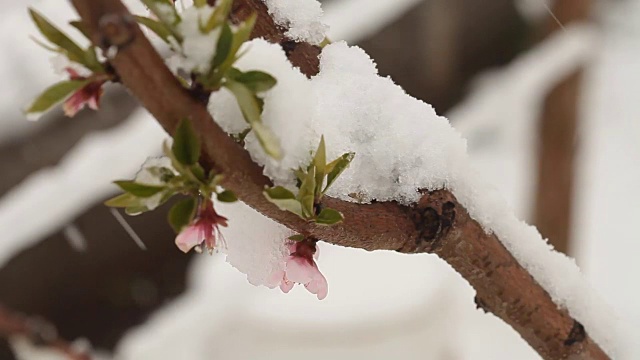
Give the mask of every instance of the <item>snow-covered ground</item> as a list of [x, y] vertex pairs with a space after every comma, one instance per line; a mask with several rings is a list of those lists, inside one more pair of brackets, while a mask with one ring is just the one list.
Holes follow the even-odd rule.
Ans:
[[[219, 255], [199, 258], [190, 271], [190, 290], [124, 339], [118, 348], [118, 359], [255, 359], [331, 358], [410, 359], [539, 359], [518, 335], [494, 317], [475, 309], [472, 289], [442, 261], [431, 255], [404, 255], [387, 252], [370, 253], [322, 244], [319, 265], [329, 281], [330, 295], [322, 303], [298, 287], [288, 295], [261, 287], [253, 287]], [[640, 265], [634, 258], [640, 247], [633, 225], [640, 212], [640, 190], [633, 185], [640, 183], [640, 124], [636, 119], [640, 113], [637, 97], [640, 92], [640, 27], [613, 17], [605, 25], [601, 49], [590, 64], [583, 104], [582, 148], [575, 233], [580, 245], [578, 259], [595, 288], [636, 329], [640, 327], [640, 288], [632, 275], [640, 273]], [[162, 138], [162, 132], [143, 111], [118, 128], [86, 140], [59, 167], [36, 174], [0, 202], [0, 229], [13, 247], [2, 247], [0, 257], [11, 256], [24, 242], [36, 240], [82, 211], [90, 203], [82, 196], [67, 201], [65, 211], [58, 211], [58, 219], [36, 219], [29, 229], [16, 228], [14, 219], [42, 207], [42, 186], [51, 186], [45, 205], [57, 206], [56, 188], [70, 186], [81, 189], [95, 199], [109, 193], [108, 179], [132, 175], [144, 156], [154, 152], [151, 140]], [[539, 103], [542, 92], [528, 91], [501, 91], [494, 117], [489, 118], [491, 132], [467, 124], [462, 118], [472, 102], [464, 103], [449, 116], [455, 122], [459, 118], [464, 135], [470, 139], [472, 160], [483, 177], [502, 189], [518, 215], [526, 217], [529, 205], [535, 106], [523, 112], [522, 106]], [[258, 242], [262, 234], [258, 226], [234, 226], [233, 219], [243, 215], [243, 221], [269, 221], [235, 204], [221, 210], [232, 219], [226, 235], [230, 242], [235, 238], [249, 238]], [[503, 87], [511, 79], [507, 76], [489, 76], [478, 84], [477, 93], [484, 94]], [[85, 184], [73, 183], [84, 179], [82, 171], [96, 171], [86, 165], [94, 158], [102, 158], [100, 169], [105, 181], [101, 184], [94, 176]], [[121, 142], [124, 156], [115, 155], [109, 145], [115, 135]], [[632, 4], [624, 12], [640, 19], [640, 6]], [[14, 99], [0, 107], [4, 112], [21, 100]], [[145, 139], [145, 147], [140, 147], [135, 138]], [[40, 72], [48, 73], [46, 65], [39, 64]], [[486, 114], [485, 108], [478, 106], [476, 112]], [[133, 144], [126, 153], [127, 144]]]

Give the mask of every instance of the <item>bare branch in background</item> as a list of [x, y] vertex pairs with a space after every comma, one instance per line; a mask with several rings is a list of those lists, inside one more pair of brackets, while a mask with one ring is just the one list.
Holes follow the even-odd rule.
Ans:
[[[542, 113], [539, 121], [538, 172], [535, 206], [534, 222], [543, 236], [549, 239], [550, 243], [559, 251], [568, 253], [572, 250], [571, 237], [575, 176], [575, 158], [578, 151], [577, 130], [579, 123], [579, 102], [584, 68], [578, 68], [552, 90], [545, 99]], [[557, 31], [564, 31], [564, 25], [575, 22], [588, 20], [590, 12], [590, 0], [561, 0], [556, 2], [551, 12], [555, 15], [545, 25], [543, 33], [548, 36]]]
[[6, 308], [0, 305], [0, 335], [7, 338], [14, 337], [24, 337], [31, 341], [34, 345], [48, 347], [67, 356], [69, 360], [91, 360], [90, 355], [78, 350], [69, 342], [59, 337], [56, 328], [51, 324], [42, 319], [35, 317], [29, 317], [13, 312]]

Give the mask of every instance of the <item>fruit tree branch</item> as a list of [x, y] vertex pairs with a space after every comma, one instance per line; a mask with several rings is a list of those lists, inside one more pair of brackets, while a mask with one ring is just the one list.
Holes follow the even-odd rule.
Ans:
[[[264, 198], [262, 191], [271, 182], [263, 175], [262, 168], [252, 161], [247, 151], [229, 137], [214, 121], [204, 105], [196, 100], [179, 83], [141, 31], [131, 20], [129, 12], [119, 0], [71, 0], [92, 35], [94, 43], [104, 48], [114, 45], [122, 45], [118, 53], [111, 61], [122, 82], [156, 118], [170, 135], [181, 118], [190, 118], [203, 143], [203, 166], [216, 169], [225, 175], [224, 186], [236, 193], [241, 200], [263, 214], [298, 232], [311, 235], [330, 243], [369, 250], [394, 250], [406, 253], [429, 252], [437, 254], [457, 270], [477, 291], [476, 302], [479, 307], [498, 316], [511, 326], [545, 359], [609, 359], [587, 334], [582, 325], [553, 303], [549, 295], [514, 258], [494, 235], [488, 235], [457, 201], [451, 193], [445, 190], [426, 192], [418, 205], [412, 207], [402, 206], [394, 202], [367, 204], [356, 204], [330, 198], [323, 199], [324, 204], [343, 213], [346, 221], [335, 226], [324, 227], [305, 222], [293, 214], [279, 210]], [[286, 39], [283, 29], [275, 25], [261, 0], [237, 0], [232, 18], [237, 21], [253, 11], [258, 12], [258, 22], [254, 34], [282, 44], [291, 62], [308, 75], [317, 73], [319, 49], [308, 44], [295, 43]]]

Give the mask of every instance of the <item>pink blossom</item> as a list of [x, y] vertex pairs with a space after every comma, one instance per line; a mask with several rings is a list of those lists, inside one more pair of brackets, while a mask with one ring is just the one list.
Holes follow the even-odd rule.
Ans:
[[290, 254], [286, 260], [285, 269], [277, 272], [273, 276], [280, 280], [279, 286], [284, 293], [288, 293], [293, 287], [294, 283], [303, 284], [307, 290], [313, 294], [316, 294], [319, 300], [323, 299], [327, 296], [328, 290], [328, 285], [326, 279], [319, 270], [314, 259], [317, 255], [316, 240], [304, 240], [299, 242], [293, 242], [288, 244]]
[[[78, 112], [86, 106], [94, 110], [98, 110], [100, 99], [103, 93], [103, 84], [107, 81], [103, 78], [99, 78], [94, 81], [90, 82], [72, 94], [63, 104], [63, 109], [66, 116], [73, 117]], [[67, 67], [66, 70], [72, 80], [86, 80], [87, 78], [79, 75], [76, 70]]]
[[199, 207], [196, 216], [193, 221], [180, 232], [177, 236], [175, 242], [178, 248], [182, 251], [186, 253], [193, 248], [198, 252], [202, 252], [202, 243], [206, 247], [211, 255], [215, 249], [218, 239], [225, 247], [224, 238], [218, 226], [227, 226], [227, 218], [218, 214], [214, 209], [212, 201], [207, 199], [203, 201]]

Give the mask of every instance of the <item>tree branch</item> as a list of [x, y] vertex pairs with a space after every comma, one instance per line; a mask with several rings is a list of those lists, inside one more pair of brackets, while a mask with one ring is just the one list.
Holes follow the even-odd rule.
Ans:
[[[346, 221], [336, 226], [323, 227], [308, 223], [287, 212], [280, 211], [263, 197], [262, 190], [271, 183], [262, 173], [262, 168], [253, 162], [246, 151], [229, 137], [213, 120], [203, 104], [192, 98], [174, 77], [138, 27], [129, 22], [129, 12], [119, 0], [72, 0], [82, 19], [92, 35], [94, 43], [104, 47], [118, 43], [118, 39], [130, 39], [111, 62], [124, 84], [156, 118], [168, 133], [172, 133], [180, 118], [189, 117], [203, 142], [203, 165], [225, 173], [224, 186], [236, 193], [241, 200], [263, 214], [300, 233], [309, 234], [333, 244], [370, 250], [394, 250], [406, 253], [430, 252], [438, 255], [456, 269], [477, 291], [476, 302], [479, 307], [498, 316], [514, 328], [544, 359], [609, 359], [591, 339], [581, 325], [553, 303], [549, 295], [518, 263], [495, 236], [486, 234], [481, 227], [456, 200], [452, 193], [442, 190], [425, 193], [419, 204], [413, 207], [402, 206], [394, 202], [367, 204], [356, 204], [330, 198], [323, 199], [324, 204], [343, 213]], [[254, 10], [259, 14], [254, 36], [263, 36], [284, 46], [291, 62], [308, 75], [317, 74], [319, 49], [308, 44], [297, 44], [286, 39], [282, 28], [275, 25], [261, 0], [235, 0], [233, 19], [238, 21]], [[107, 27], [104, 19], [111, 19]]]
[[87, 354], [74, 349], [73, 345], [58, 336], [55, 327], [42, 319], [36, 318], [29, 318], [11, 311], [4, 307], [0, 306], [0, 335], [5, 337], [22, 336], [30, 340], [37, 345], [46, 346], [67, 356], [69, 360], [89, 360], [92, 358]]
[[[571, 253], [572, 248], [571, 229], [572, 223], [575, 176], [575, 159], [579, 152], [578, 129], [580, 125], [579, 105], [584, 69], [580, 67], [570, 74], [552, 89], [545, 99], [538, 127], [538, 171], [534, 218], [534, 223], [545, 238], [549, 238], [554, 248], [567, 254]], [[543, 31], [545, 38], [562, 29], [559, 24], [567, 25], [575, 22], [586, 21], [590, 18], [591, 0], [563, 0], [555, 2], [553, 11], [555, 18], [548, 19]]]

